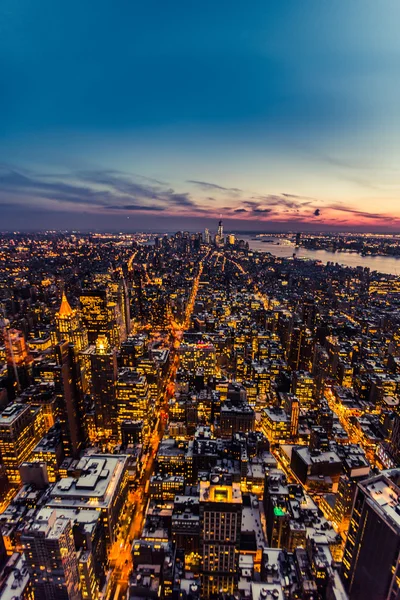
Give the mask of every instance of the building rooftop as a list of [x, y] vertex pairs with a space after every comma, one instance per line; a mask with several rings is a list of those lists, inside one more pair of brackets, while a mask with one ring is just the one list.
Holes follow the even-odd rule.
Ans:
[[211, 481], [200, 481], [200, 502], [231, 503], [238, 504], [242, 504], [242, 496], [240, 488], [240, 484], [236, 482], [228, 483], [225, 482], [223, 477], [220, 478], [218, 475], [213, 475]]
[[231, 401], [227, 400], [221, 406], [221, 417], [225, 413], [228, 415], [232, 413], [236, 413], [241, 414], [245, 413], [249, 414], [253, 414], [254, 412], [250, 405], [244, 402], [243, 402], [238, 405], [234, 405]]
[[155, 474], [157, 475], [152, 475], [150, 479], [150, 484], [158, 482], [165, 483], [180, 483], [183, 485], [185, 480], [186, 479], [182, 476], [173, 475], [165, 474], [166, 475], [160, 474]]
[[281, 585], [280, 581], [276, 583], [261, 583], [251, 582], [251, 588], [252, 600], [285, 600], [284, 592]]
[[262, 559], [265, 564], [265, 581], [260, 583], [256, 582], [251, 582], [251, 600], [284, 600], [285, 596], [282, 586], [284, 579], [282, 576], [280, 562], [281, 550], [277, 548], [266, 548], [263, 553], [263, 557]]
[[76, 467], [76, 471], [81, 474], [77, 477], [70, 477], [64, 478], [57, 482], [52, 489], [51, 494], [52, 500], [50, 504], [51, 506], [66, 502], [68, 506], [77, 506], [82, 503], [89, 504], [96, 506], [108, 505], [117, 490], [126, 465], [129, 457], [125, 455], [93, 455], [83, 457], [78, 463]]
[[68, 317], [74, 314], [74, 312], [69, 303], [64, 292], [63, 292], [61, 304], [58, 314], [59, 317]]
[[179, 446], [174, 438], [167, 438], [161, 440], [157, 454], [157, 458], [159, 459], [162, 457], [183, 456], [185, 453], [185, 448]]
[[241, 534], [254, 534], [257, 548], [262, 548], [266, 545], [266, 541], [261, 523], [260, 504], [256, 495], [250, 494], [249, 498], [250, 502], [242, 507]]
[[128, 367], [126, 367], [119, 370], [118, 375], [118, 379], [117, 383], [122, 383], [140, 385], [145, 385], [146, 381], [145, 375], [138, 373], [138, 371]]
[[322, 452], [318, 451], [310, 451], [309, 447], [305, 446], [301, 446], [294, 449], [307, 465], [319, 463], [341, 463], [340, 459], [336, 453], [337, 452], [329, 451]]
[[24, 591], [29, 581], [29, 572], [25, 560], [25, 555], [23, 554], [14, 553], [8, 561], [7, 566], [10, 567], [10, 573], [3, 583], [0, 589], [0, 600], [15, 600], [24, 597]]
[[387, 476], [381, 474], [377, 476], [364, 481], [359, 484], [360, 487], [372, 501], [375, 508], [385, 517], [395, 524], [400, 533], [400, 488], [391, 481]]
[[273, 495], [289, 495], [289, 488], [287, 482], [286, 475], [279, 469], [271, 469], [268, 475], [267, 484], [269, 493]]
[[30, 410], [30, 407], [26, 405], [17, 403], [12, 403], [5, 408], [0, 414], [0, 426], [9, 426], [13, 424], [21, 414]]
[[39, 442], [36, 446], [33, 451], [35, 453], [48, 452], [55, 453], [61, 442], [61, 430], [53, 427], [49, 431]]
[[64, 517], [68, 519], [73, 523], [77, 524], [84, 528], [84, 530], [88, 532], [93, 530], [97, 525], [101, 516], [99, 511], [94, 508], [92, 509], [83, 509], [85, 510], [70, 508], [70, 509], [63, 507], [45, 506], [36, 514], [36, 519], [44, 522], [48, 522], [53, 511], [57, 517]]
[[264, 414], [272, 421], [281, 422], [290, 422], [290, 417], [282, 408], [276, 407], [268, 407], [264, 409], [263, 410]]

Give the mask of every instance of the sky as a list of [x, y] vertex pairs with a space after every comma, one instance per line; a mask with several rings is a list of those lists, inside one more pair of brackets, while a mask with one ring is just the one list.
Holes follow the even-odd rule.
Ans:
[[306, 230], [400, 231], [400, 38], [398, 31], [400, 4], [399, 0], [201, 0], [117, 0], [55, 2], [51, 0], [1, 0], [0, 7], [0, 231], [11, 229], [151, 230], [164, 231], [213, 229], [221, 214], [227, 230], [283, 231]]

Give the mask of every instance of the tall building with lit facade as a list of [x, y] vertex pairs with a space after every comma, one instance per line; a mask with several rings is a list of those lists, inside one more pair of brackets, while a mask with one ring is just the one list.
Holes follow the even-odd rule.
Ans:
[[99, 336], [106, 336], [112, 346], [117, 346], [126, 338], [126, 334], [125, 323], [122, 327], [125, 332], [125, 335], [121, 335], [121, 321], [117, 303], [110, 300], [108, 289], [88, 289], [83, 292], [80, 297], [82, 320], [87, 330], [89, 343], [94, 345]]
[[323, 398], [325, 389], [325, 383], [330, 373], [330, 367], [329, 356], [327, 350], [322, 346], [316, 343], [313, 356], [312, 374], [315, 380], [315, 396], [316, 400], [320, 400]]
[[54, 344], [66, 341], [74, 346], [76, 351], [80, 351], [87, 347], [88, 343], [88, 339], [86, 330], [82, 325], [78, 311], [74, 309], [72, 309], [66, 297], [65, 293], [63, 293], [61, 305], [59, 310], [55, 316], [55, 322], [56, 324]]
[[100, 512], [105, 540], [109, 547], [115, 541], [117, 534], [117, 527], [126, 498], [128, 490], [128, 472], [127, 467], [128, 457], [124, 455], [94, 454], [88, 456], [84, 456], [75, 464], [73, 476], [64, 477], [52, 487], [47, 506], [61, 512], [62, 508], [84, 511], [91, 511], [96, 510]]
[[218, 226], [218, 230], [217, 234], [221, 239], [223, 236], [223, 225], [222, 220], [220, 220]]
[[335, 499], [335, 503], [333, 509], [332, 516], [337, 526], [339, 531], [348, 531], [354, 498], [357, 486], [357, 482], [352, 478], [344, 474], [340, 476], [338, 484], [338, 490]]
[[71, 520], [62, 516], [58, 517], [54, 510], [48, 520], [36, 520], [25, 531], [21, 538], [30, 574], [34, 592], [35, 600], [82, 600], [79, 581], [78, 562], [74, 544], [72, 525]]
[[151, 404], [150, 399], [151, 399], [149, 386], [145, 376], [132, 369], [126, 368], [119, 371], [116, 387], [116, 418], [118, 430], [118, 435], [121, 435], [121, 426], [124, 421], [143, 421], [144, 427], [146, 432], [154, 408]]
[[301, 409], [309, 409], [313, 407], [314, 383], [314, 379], [312, 375], [308, 372], [304, 371], [295, 371], [292, 375], [292, 391], [294, 395], [298, 398], [300, 405]]
[[354, 368], [351, 364], [343, 362], [339, 362], [337, 373], [338, 380], [339, 384], [343, 387], [351, 388], [353, 383]]
[[64, 454], [62, 442], [62, 434], [60, 424], [57, 422], [40, 440], [33, 450], [31, 458], [33, 462], [45, 462], [49, 482], [54, 483], [59, 477], [59, 469], [64, 459]]
[[285, 412], [290, 418], [290, 437], [293, 439], [297, 437], [299, 424], [300, 406], [299, 399], [295, 395], [291, 394], [280, 393], [279, 395]]
[[261, 400], [265, 401], [266, 394], [271, 391], [271, 380], [273, 376], [271, 372], [270, 364], [266, 362], [252, 361], [252, 378], [256, 384], [257, 394]]
[[40, 383], [30, 386], [25, 390], [19, 394], [18, 399], [21, 403], [28, 404], [33, 407], [42, 407], [47, 430], [53, 426], [58, 415], [57, 410], [57, 401], [54, 388], [54, 372], [51, 370], [51, 381], [40, 380]]
[[364, 600], [368, 599], [393, 600], [400, 598], [400, 489], [386, 474], [382, 473], [358, 484], [353, 506], [349, 529], [344, 552], [342, 572], [345, 586], [351, 600]]
[[287, 354], [288, 356], [288, 362], [291, 368], [296, 371], [301, 370], [309, 371], [312, 364], [314, 341], [310, 330], [303, 324], [292, 328], [290, 336], [290, 349]]
[[100, 596], [99, 583], [96, 576], [94, 562], [94, 558], [91, 552], [87, 551], [80, 551], [78, 564], [78, 568], [82, 598], [82, 600], [97, 600]]
[[216, 350], [213, 344], [204, 342], [192, 343], [187, 343], [185, 342], [180, 345], [178, 352], [181, 362], [181, 366], [185, 369], [193, 372], [201, 368], [203, 369], [204, 375], [206, 377], [215, 375], [216, 365]]
[[400, 461], [400, 416], [398, 413], [394, 413], [393, 418], [393, 423], [389, 438], [389, 439], [382, 441], [377, 450], [377, 455], [381, 463], [387, 468], [395, 467]]
[[221, 219], [218, 224], [218, 229], [217, 233], [215, 237], [215, 242], [216, 246], [221, 246], [224, 244], [223, 229], [223, 224]]
[[163, 379], [161, 374], [165, 373], [165, 369], [168, 365], [168, 361], [161, 365], [151, 356], [145, 356], [138, 359], [136, 369], [139, 374], [145, 375], [149, 388], [152, 402], [156, 402], [161, 392]]
[[200, 542], [201, 564], [202, 597], [207, 598], [222, 591], [232, 594], [234, 590], [237, 575], [240, 541], [242, 506], [242, 495], [240, 489], [240, 484], [216, 475], [211, 477], [211, 481], [200, 481]]
[[99, 336], [96, 341], [96, 344], [90, 346], [82, 353], [82, 357], [86, 364], [85, 370], [88, 376], [90, 393], [94, 406], [94, 413], [96, 433], [96, 438], [109, 438], [117, 435], [116, 422], [116, 410], [115, 389], [117, 377], [117, 353], [116, 349], [111, 347], [107, 336]]
[[136, 365], [137, 359], [144, 356], [146, 352], [147, 346], [148, 341], [146, 336], [142, 335], [138, 335], [134, 336], [129, 336], [126, 341], [121, 344], [119, 351], [119, 367], [129, 367], [134, 368]]
[[0, 451], [2, 460], [8, 480], [12, 484], [19, 484], [21, 480], [19, 470], [21, 463], [29, 459], [34, 448], [45, 432], [45, 425], [43, 413], [41, 408], [31, 408], [30, 406], [14, 403], [7, 406], [0, 415]]
[[85, 420], [83, 402], [83, 393], [81, 372], [81, 368], [78, 356], [73, 346], [67, 342], [62, 342], [55, 346], [56, 365], [54, 371], [55, 390], [57, 399], [59, 420], [61, 424], [63, 444], [65, 454], [70, 456], [77, 457], [84, 446], [86, 442]]
[[270, 406], [261, 411], [261, 427], [262, 431], [271, 444], [284, 443], [291, 437], [292, 424], [291, 421], [291, 417], [282, 407]]
[[9, 329], [7, 325], [4, 325], [3, 330], [3, 337], [5, 346], [7, 366], [9, 375], [18, 391], [27, 387], [30, 384], [33, 359], [30, 353], [24, 336], [22, 332], [16, 329]]
[[111, 301], [115, 303], [117, 307], [118, 322], [120, 330], [120, 342], [123, 342], [129, 335], [131, 331], [130, 306], [129, 295], [127, 286], [125, 280], [121, 278], [121, 280], [110, 282], [109, 287], [110, 297]]

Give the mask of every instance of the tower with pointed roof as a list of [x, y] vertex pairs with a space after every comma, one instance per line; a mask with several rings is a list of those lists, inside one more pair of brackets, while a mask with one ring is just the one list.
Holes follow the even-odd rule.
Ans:
[[88, 344], [88, 338], [86, 329], [83, 327], [77, 310], [71, 308], [64, 291], [59, 311], [56, 313], [55, 318], [56, 328], [55, 337], [57, 342], [66, 341], [69, 343], [73, 344], [76, 350], [80, 351], [86, 348]]
[[65, 294], [63, 291], [62, 298], [60, 309], [58, 314], [63, 317], [67, 317], [71, 316], [75, 313], [74, 312], [69, 303]]

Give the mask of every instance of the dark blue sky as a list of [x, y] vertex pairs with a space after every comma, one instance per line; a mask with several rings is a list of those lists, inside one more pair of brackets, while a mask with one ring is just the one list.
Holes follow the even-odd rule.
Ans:
[[0, 201], [2, 205], [0, 229], [33, 227], [160, 228], [203, 228], [221, 213], [232, 228], [400, 228], [399, 173], [400, 44], [399, 40], [400, 4], [397, 0], [276, 0], [181, 2], [137, 1], [56, 2], [48, 0], [2, 0], [0, 9]]

